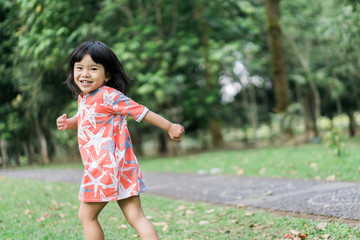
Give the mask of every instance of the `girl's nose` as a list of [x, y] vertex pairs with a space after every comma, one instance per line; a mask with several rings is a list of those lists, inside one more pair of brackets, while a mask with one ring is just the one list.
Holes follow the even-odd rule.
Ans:
[[88, 77], [90, 72], [91, 71], [85, 69], [83, 70], [81, 75], [84, 77]]

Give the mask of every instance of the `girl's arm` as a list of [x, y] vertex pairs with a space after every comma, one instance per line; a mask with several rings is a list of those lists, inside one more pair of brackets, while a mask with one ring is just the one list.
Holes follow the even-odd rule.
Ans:
[[146, 114], [143, 119], [144, 121], [156, 126], [168, 132], [170, 138], [176, 141], [180, 141], [182, 140], [181, 136], [185, 133], [184, 127], [178, 124], [171, 123], [171, 122], [157, 114], [149, 110]]
[[76, 116], [74, 116], [68, 119], [67, 118], [66, 114], [61, 115], [63, 116], [58, 117], [56, 122], [57, 124], [58, 130], [63, 131], [67, 129], [77, 129], [78, 117]]

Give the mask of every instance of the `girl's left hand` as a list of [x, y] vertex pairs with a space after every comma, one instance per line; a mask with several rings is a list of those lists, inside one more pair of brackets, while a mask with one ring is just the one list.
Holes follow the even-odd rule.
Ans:
[[178, 124], [171, 124], [170, 129], [169, 127], [168, 133], [171, 139], [176, 141], [180, 141], [183, 139], [181, 138], [185, 131], [184, 127]]
[[58, 129], [58, 130], [63, 131], [67, 129], [68, 125], [67, 117], [66, 114], [65, 114], [61, 115], [61, 116], [57, 118], [56, 122]]

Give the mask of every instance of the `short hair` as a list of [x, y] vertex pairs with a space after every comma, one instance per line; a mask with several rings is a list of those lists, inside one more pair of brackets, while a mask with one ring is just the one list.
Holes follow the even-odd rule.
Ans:
[[74, 66], [76, 62], [80, 62], [85, 55], [89, 54], [94, 62], [98, 64], [102, 64], [105, 70], [105, 74], [109, 75], [109, 81], [105, 82], [107, 86], [114, 88], [125, 94], [129, 91], [129, 78], [124, 69], [123, 66], [115, 54], [105, 43], [98, 41], [88, 41], [82, 43], [77, 47], [73, 51], [69, 57], [68, 66], [68, 76], [65, 82], [70, 89], [73, 93], [74, 97], [78, 97], [82, 92], [75, 82], [74, 77]]

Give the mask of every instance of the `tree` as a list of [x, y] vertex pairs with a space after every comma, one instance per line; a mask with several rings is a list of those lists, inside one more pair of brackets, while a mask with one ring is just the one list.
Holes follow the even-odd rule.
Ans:
[[276, 107], [276, 112], [285, 112], [290, 102], [288, 94], [288, 86], [286, 74], [285, 69], [285, 63], [282, 42], [282, 33], [280, 23], [280, 0], [266, 0], [265, 3], [266, 10], [268, 31], [269, 37], [269, 43], [271, 55], [271, 67], [273, 75], [274, 88]]

